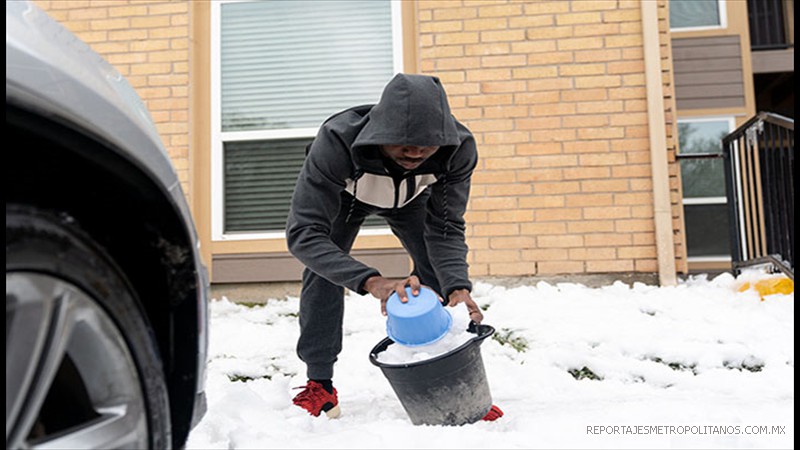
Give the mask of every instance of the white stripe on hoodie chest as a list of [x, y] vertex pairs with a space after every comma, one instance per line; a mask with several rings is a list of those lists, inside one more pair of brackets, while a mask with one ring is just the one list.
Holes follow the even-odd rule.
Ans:
[[[379, 175], [365, 172], [357, 181], [356, 198], [363, 203], [382, 208], [395, 208], [395, 199], [397, 199], [397, 207], [403, 207], [419, 195], [429, 186], [436, 182], [437, 178], [431, 174], [416, 175], [402, 180], [396, 188], [394, 180], [389, 176]], [[345, 190], [352, 195], [354, 191], [355, 182], [351, 179], [347, 179]], [[409, 184], [413, 177], [414, 191], [409, 194]]]

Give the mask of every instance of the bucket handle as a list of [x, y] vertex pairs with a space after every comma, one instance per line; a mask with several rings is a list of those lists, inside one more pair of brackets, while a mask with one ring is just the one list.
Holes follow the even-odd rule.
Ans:
[[473, 320], [471, 320], [467, 328], [467, 332], [476, 334], [476, 337], [472, 338], [472, 341], [480, 345], [483, 341], [485, 339], [492, 335], [495, 331], [494, 327], [487, 325], [483, 325], [479, 324]]

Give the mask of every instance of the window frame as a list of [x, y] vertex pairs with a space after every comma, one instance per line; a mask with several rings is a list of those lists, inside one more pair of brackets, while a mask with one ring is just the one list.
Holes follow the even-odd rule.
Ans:
[[[684, 117], [678, 118], [676, 124], [676, 129], [678, 124], [684, 123], [711, 122], [728, 122], [728, 133], [733, 132], [736, 128], [736, 122], [735, 115], [730, 115], [708, 116]], [[693, 197], [682, 197], [682, 205], [715, 205], [722, 204], [727, 205], [727, 197], [723, 196]], [[687, 256], [687, 262], [731, 262], [731, 255], [717, 255]], [[690, 153], [683, 153], [680, 148], [678, 155], [693, 155]]]
[[706, 26], [682, 27], [675, 28], [670, 21], [670, 32], [678, 33], [711, 30], [719, 30], [728, 28], [727, 21], [727, 6], [726, 4], [727, 0], [717, 0], [718, 11], [720, 19], [720, 25]]
[[[251, 2], [257, 0], [216, 0], [210, 3], [211, 32], [210, 41], [210, 81], [211, 91], [210, 95], [211, 155], [210, 161], [211, 181], [211, 241], [232, 241], [274, 239], [285, 239], [285, 230], [254, 232], [249, 231], [235, 232], [224, 232], [225, 209], [224, 180], [224, 143], [240, 141], [288, 139], [297, 138], [312, 138], [316, 136], [319, 127], [284, 129], [233, 131], [222, 131], [221, 104], [221, 9], [225, 4]], [[403, 35], [402, 0], [387, 0], [390, 1], [392, 29], [393, 74], [403, 72]], [[361, 229], [358, 235], [390, 235], [391, 231], [388, 227]]]

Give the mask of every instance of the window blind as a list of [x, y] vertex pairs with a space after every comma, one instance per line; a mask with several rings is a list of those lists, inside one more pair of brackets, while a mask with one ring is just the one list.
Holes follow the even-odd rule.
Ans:
[[221, 8], [221, 107], [223, 131], [266, 130], [317, 127], [331, 114], [356, 105], [377, 102], [384, 86], [394, 74], [393, 59], [391, 7], [389, 1], [300, 0], [226, 3]]

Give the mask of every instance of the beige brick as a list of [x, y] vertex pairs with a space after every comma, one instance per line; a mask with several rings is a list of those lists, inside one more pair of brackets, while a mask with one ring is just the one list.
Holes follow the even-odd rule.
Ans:
[[628, 191], [629, 187], [628, 181], [624, 179], [614, 179], [610, 180], [602, 180], [584, 181], [580, 183], [580, 192], [619, 192]]
[[582, 210], [579, 208], [551, 208], [547, 209], [540, 209], [535, 212], [536, 221], [541, 222], [564, 221], [573, 221], [582, 220]]
[[617, 10], [617, 0], [592, 0], [590, 1], [576, 1], [570, 2], [570, 7], [572, 11], [584, 11], [607, 10]]
[[554, 91], [532, 92], [524, 92], [516, 93], [514, 96], [515, 103], [520, 104], [533, 104], [554, 103], [559, 102], [560, 98], [559, 91], [555, 90]]
[[646, 205], [635, 205], [631, 207], [631, 218], [650, 218], [654, 217], [654, 209], [653, 205], [648, 204]]
[[499, 198], [495, 197], [491, 198], [479, 198], [473, 197], [471, 200], [471, 208], [474, 210], [484, 210], [488, 211], [493, 210], [498, 210], [517, 209], [517, 198]]
[[616, 248], [571, 248], [569, 251], [569, 260], [585, 261], [598, 260], [612, 260], [616, 258]]
[[507, 42], [497, 42], [487, 43], [482, 43], [472, 44], [463, 46], [465, 54], [469, 56], [503, 55], [506, 55], [510, 53], [519, 53], [511, 51], [511, 44]]
[[166, 39], [160, 40], [137, 40], [129, 43], [127, 42], [123, 43], [130, 46], [130, 51], [139, 52], [145, 52], [162, 50], [166, 50], [170, 48], [170, 41]]
[[613, 194], [604, 193], [602, 194], [574, 194], [566, 197], [567, 206], [572, 207], [598, 206], [607, 205], [613, 205]]
[[624, 100], [625, 107], [625, 111], [629, 113], [636, 112], [647, 112], [647, 104], [645, 100], [640, 100]]
[[586, 261], [586, 269], [588, 273], [604, 273], [627, 272], [633, 271], [634, 266], [633, 261], [619, 260], [599, 260], [595, 261]]
[[617, 220], [615, 224], [616, 230], [618, 232], [654, 232], [654, 224], [652, 220], [640, 219], [624, 219], [622, 220]]
[[460, 20], [455, 20], [451, 21], [424, 22], [420, 24], [419, 29], [420, 33], [441, 33], [456, 32], [464, 30], [464, 22]]
[[607, 178], [610, 174], [610, 169], [606, 167], [572, 167], [564, 169], [564, 180], [575, 180], [590, 179]]
[[532, 41], [514, 42], [510, 43], [511, 51], [513, 53], [531, 53], [552, 52], [556, 50], [556, 42], [555, 38], [550, 40], [540, 40]]
[[550, 78], [548, 79], [533, 79], [528, 82], [528, 90], [534, 92], [569, 89], [573, 88], [573, 78]]
[[516, 128], [521, 130], [540, 129], [553, 129], [561, 127], [561, 117], [541, 117], [539, 118], [532, 118], [516, 119], [514, 122]]
[[560, 93], [562, 101], [566, 101], [571, 102], [575, 101], [580, 102], [584, 102], [596, 100], [606, 100], [608, 97], [608, 90], [603, 88], [593, 88], [591, 89], [577, 89], [561, 91]]
[[498, 18], [486, 18], [466, 20], [458, 23], [463, 23], [464, 30], [469, 31], [476, 31], [491, 30], [504, 29], [508, 28], [508, 19], [504, 17], [500, 17]]
[[632, 165], [628, 164], [628, 165], [613, 167], [612, 170], [612, 177], [617, 178], [631, 178], [648, 177], [652, 176], [651, 168], [650, 165]]
[[147, 28], [166, 27], [171, 25], [169, 16], [149, 16], [147, 17], [134, 17], [130, 20], [130, 24], [131, 28]]
[[572, 3], [561, 0], [555, 1], [539, 1], [526, 3], [524, 6], [525, 15], [536, 15], [558, 13], [564, 13], [570, 11], [570, 3]]
[[537, 244], [539, 248], [565, 248], [582, 247], [584, 244], [584, 237], [580, 235], [572, 235], [554, 236], [545, 235], [537, 237]]
[[165, 28], [150, 28], [147, 32], [149, 37], [155, 39], [165, 38], [188, 37], [188, 27], [174, 27], [170, 26]]
[[519, 250], [477, 250], [473, 251], [476, 262], [481, 263], [504, 262], [512, 262], [521, 260]]
[[525, 66], [527, 63], [527, 57], [524, 55], [509, 55], [507, 56], [485, 56], [480, 59], [482, 67], [508, 67]]
[[438, 45], [474, 44], [480, 41], [479, 33], [475, 32], [459, 32], [455, 33], [440, 33], [434, 35], [434, 41], [436, 45]]
[[646, 113], [627, 113], [623, 115], [614, 115], [610, 116], [610, 124], [613, 126], [638, 125], [646, 125], [648, 122], [648, 117]]
[[576, 112], [576, 103], [545, 103], [543, 104], [532, 104], [530, 107], [530, 114], [533, 116], [543, 117], [544, 116], [557, 116], [574, 115]]
[[173, 14], [188, 13], [188, 6], [189, 2], [171, 1], [173, 2], [165, 2], [158, 4], [153, 4], [148, 6], [149, 13], [150, 15]]
[[167, 62], [171, 62], [187, 60], [188, 56], [185, 51], [177, 50], [170, 50], [168, 51], [154, 51], [148, 52], [148, 61], [154, 63]]
[[520, 208], [530, 208], [536, 210], [546, 208], [563, 208], [565, 204], [565, 197], [561, 195], [552, 195], [548, 196], [538, 195], [537, 196], [521, 197], [519, 200], [519, 204]]
[[607, 11], [603, 13], [603, 22], [640, 22], [641, 20], [640, 13], [639, 9], [620, 9], [618, 10]]
[[567, 194], [572, 193], [581, 192], [581, 186], [579, 182], [571, 182], [563, 181], [565, 182], [551, 183], [539, 183], [534, 186], [534, 194], [539, 195]]
[[485, 195], [488, 197], [498, 197], [519, 196], [530, 195], [532, 190], [531, 186], [526, 184], [520, 184], [495, 184], [487, 185]]
[[595, 64], [576, 64], [559, 66], [559, 76], [570, 76], [593, 75], [606, 74], [606, 64], [601, 64], [597, 63]]
[[494, 211], [488, 215], [488, 223], [511, 223], [532, 222], [534, 218], [534, 214], [532, 210], [519, 210], [505, 211], [499, 210], [501, 211]]
[[460, 8], [435, 9], [433, 12], [433, 19], [436, 21], [443, 21], [461, 19], [472, 19], [477, 17], [477, 8], [460, 7]]
[[581, 38], [562, 39], [558, 41], [558, 50], [575, 50], [598, 49], [603, 48], [604, 46], [603, 38], [597, 37], [579, 37]]
[[536, 238], [528, 236], [516, 236], [512, 237], [503, 237], [489, 238], [489, 248], [498, 249], [507, 249], [511, 248], [519, 250], [534, 248], [536, 247]]
[[534, 169], [520, 170], [516, 171], [519, 182], [529, 182], [556, 181], [563, 180], [563, 171], [560, 169], [550, 169], [532, 168]]
[[602, 22], [601, 12], [581, 12], [579, 13], [560, 14], [556, 16], [556, 23], [558, 26], [569, 25], [576, 25], [593, 24]]
[[466, 74], [466, 80], [471, 82], [474, 81], [492, 81], [511, 80], [511, 69], [501, 68], [503, 69], [480, 69], [468, 71]]
[[620, 24], [611, 23], [613, 24], [605, 23], [607, 24], [596, 24], [582, 25], [576, 28], [574, 34], [576, 37], [597, 36], [611, 36], [620, 34], [622, 28]]
[[554, 17], [550, 15], [526, 15], [522, 16], [510, 17], [508, 23], [509, 28], [521, 28], [544, 27], [551, 27], [554, 23]]
[[[530, 139], [530, 133], [523, 131], [512, 131], [514, 132], [492, 133], [485, 133], [483, 137], [486, 143], [494, 144], [511, 143], [519, 143], [528, 142]], [[516, 167], [528, 167], [516, 165], [517, 161], [507, 161], [504, 163], [515, 164]], [[500, 169], [505, 167], [496, 167]]]
[[67, 13], [67, 21], [69, 22], [85, 20], [97, 21], [99, 19], [106, 19], [109, 15], [107, 9], [103, 8], [96, 8], [87, 7], [83, 8], [75, 9], [70, 9]]
[[479, 17], [498, 17], [517, 16], [521, 14], [523, 10], [522, 5], [518, 4], [500, 4], [502, 5], [484, 6], [478, 7], [478, 13]]
[[597, 219], [601, 220], [606, 219], [626, 219], [631, 217], [631, 207], [627, 206], [603, 206], [601, 207], [586, 207], [583, 209], [584, 217], [589, 220], [593, 220]]
[[568, 249], [558, 249], [554, 248], [552, 249], [536, 249], [524, 250], [521, 252], [523, 260], [530, 261], [551, 261], [568, 260]]
[[597, 128], [586, 128], [578, 129], [578, 137], [583, 140], [608, 139], [621, 138], [625, 136], [625, 129], [621, 127], [601, 127]]
[[646, 81], [644, 74], [630, 74], [622, 76], [622, 82], [624, 86], [645, 86]]
[[535, 264], [531, 263], [530, 264], [520, 263], [489, 263], [489, 275], [494, 276], [519, 276], [534, 275], [537, 273]]
[[528, 115], [528, 107], [526, 106], [501, 105], [499, 106], [485, 106], [483, 109], [483, 116], [486, 118], [509, 118], [524, 117]]
[[[629, 183], [631, 191], [643, 191], [652, 192], [653, 187], [652, 184], [652, 180], [647, 178], [641, 178], [637, 179], [631, 179]], [[671, 186], [673, 189], [678, 187], [676, 186]]]
[[614, 222], [606, 220], [580, 220], [582, 221], [567, 222], [567, 233], [574, 234], [597, 233], [609, 233], [615, 231]]
[[611, 149], [614, 151], [630, 151], [649, 150], [649, 139], [623, 139], [621, 140], [615, 140], [611, 141]]
[[580, 155], [579, 162], [580, 166], [602, 166], [623, 165], [627, 163], [625, 155], [620, 153], [605, 153], [601, 154], [590, 154]]
[[528, 64], [532, 66], [571, 63], [573, 60], [573, 56], [571, 52], [543, 52], [541, 53], [528, 53], [527, 58]]
[[520, 41], [526, 38], [525, 30], [500, 30], [498, 31], [484, 31], [480, 32], [480, 42], [501, 42]]
[[618, 75], [600, 75], [598, 76], [587, 76], [575, 78], [575, 87], [580, 89], [583, 88], [610, 87], [619, 87], [622, 83], [622, 78]]
[[520, 224], [521, 234], [528, 236], [557, 235], [560, 236], [565, 234], [566, 226], [563, 221], [559, 221], [555, 222], [529, 222]]
[[617, 61], [622, 57], [622, 53], [620, 49], [600, 49], [598, 50], [578, 51], [574, 52], [575, 62], [581, 63], [584, 62], [598, 62]]
[[570, 274], [585, 273], [585, 262], [579, 261], [542, 261], [537, 263], [537, 273], [543, 275]]
[[126, 30], [130, 28], [130, 20], [127, 18], [117, 18], [115, 19], [92, 20], [90, 23], [90, 29], [94, 31]]
[[571, 141], [576, 139], [576, 129], [561, 129], [558, 129], [542, 131], [538, 130], [531, 131], [530, 143], [547, 142]]
[[[582, 114], [567, 116], [561, 118], [563, 126], [569, 128], [598, 127], [608, 125], [609, 117], [608, 115], [599, 115], [601, 114], [593, 115]], [[580, 107], [580, 102], [577, 106]]]
[[544, 156], [530, 156], [530, 162], [532, 167], [542, 168], [549, 167], [573, 167], [577, 162], [577, 157], [574, 155], [548, 155]]
[[480, 83], [480, 92], [488, 94], [519, 92], [523, 92], [526, 87], [526, 82], [521, 80], [517, 81], [485, 81]]
[[440, 58], [435, 61], [436, 70], [455, 70], [472, 69], [481, 67], [481, 62], [479, 57], [462, 57], [458, 58]]
[[485, 169], [485, 161], [491, 158], [517, 156], [514, 144], [486, 144], [479, 147], [479, 151], [482, 159], [478, 164], [483, 164], [482, 168]]
[[580, 114], [586, 114], [609, 113], [620, 112], [624, 111], [624, 101], [585, 101], [577, 103], [577, 112]]
[[562, 144], [559, 142], [536, 142], [538, 143], [520, 144], [516, 146], [517, 155], [541, 155], [558, 154], [562, 153]]
[[632, 237], [630, 234], [610, 233], [591, 233], [583, 235], [586, 247], [616, 247], [626, 245], [631, 245], [632, 241]]
[[464, 47], [459, 45], [443, 46], [428, 47], [420, 49], [420, 55], [423, 59], [434, 58], [443, 58], [464, 56]]
[[529, 40], [554, 39], [559, 40], [573, 36], [573, 26], [563, 26], [561, 27], [553, 27], [527, 28], [526, 37]]
[[590, 141], [564, 142], [563, 149], [565, 153], [604, 153], [609, 151], [609, 141], [594, 140]]
[[648, 259], [646, 260], [638, 260], [634, 261], [635, 272], [658, 272], [658, 265], [657, 260], [653, 259]]
[[519, 234], [519, 224], [475, 224], [473, 228], [475, 236], [487, 236], [491, 237], [500, 236], [513, 236]]
[[653, 201], [653, 197], [651, 193], [618, 193], [614, 195], [614, 204], [619, 205], [650, 205]]
[[636, 259], [653, 258], [657, 257], [656, 247], [652, 246], [637, 246], [633, 247], [619, 247], [618, 252], [619, 258], [624, 259]]

